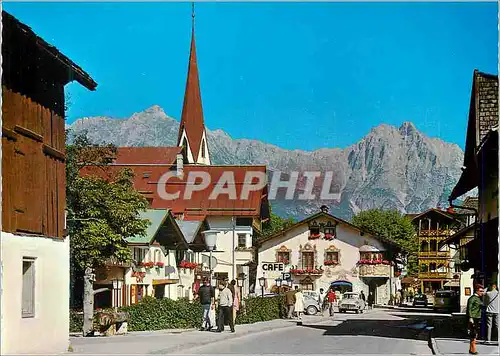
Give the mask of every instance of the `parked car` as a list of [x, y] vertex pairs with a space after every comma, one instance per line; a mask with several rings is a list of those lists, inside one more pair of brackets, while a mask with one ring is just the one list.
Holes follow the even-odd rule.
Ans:
[[339, 312], [344, 313], [347, 311], [354, 311], [357, 313], [363, 313], [363, 312], [365, 308], [365, 302], [360, 298], [358, 293], [348, 292], [347, 292], [343, 294], [343, 297], [339, 304]]
[[314, 315], [318, 313], [321, 309], [320, 304], [319, 306], [318, 298], [311, 294], [304, 294], [304, 310], [307, 315]]
[[433, 308], [435, 311], [454, 312], [460, 311], [460, 296], [456, 291], [452, 290], [438, 290], [435, 295]]
[[427, 307], [428, 305], [428, 300], [426, 295], [421, 293], [420, 294], [416, 294], [413, 299], [413, 304], [411, 304], [415, 307], [421, 306], [423, 307]]
[[303, 296], [307, 296], [317, 300], [319, 299], [319, 292], [310, 290], [305, 290], [301, 292], [305, 295]]

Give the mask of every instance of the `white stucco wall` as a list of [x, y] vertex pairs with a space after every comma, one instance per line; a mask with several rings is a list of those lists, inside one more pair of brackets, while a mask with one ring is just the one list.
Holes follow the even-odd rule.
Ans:
[[[291, 260], [284, 270], [289, 271], [292, 265], [299, 265], [300, 245], [304, 246], [308, 243], [316, 248], [318, 266], [323, 266], [324, 272], [320, 277], [313, 277], [314, 287], [317, 291], [321, 288], [328, 289], [331, 283], [336, 280], [347, 280], [352, 283], [354, 292], [364, 291], [367, 296], [369, 288], [367, 284], [368, 278], [360, 278], [357, 263], [360, 259], [359, 246], [369, 245], [381, 250], [386, 250], [384, 244], [367, 234], [361, 237], [360, 232], [344, 224], [338, 223], [336, 232], [337, 236], [332, 242], [323, 239], [309, 240], [309, 229], [307, 224], [302, 224], [287, 232], [282, 236], [265, 242], [259, 247], [257, 278], [264, 276], [267, 280], [267, 293], [275, 283], [275, 279], [282, 276], [280, 272], [264, 272], [261, 265], [266, 262], [276, 262], [278, 249], [283, 246], [291, 250]], [[389, 296], [390, 283], [388, 278], [378, 277], [369, 278], [377, 282], [378, 303], [388, 302]], [[325, 250], [332, 245], [339, 250], [339, 264], [335, 266], [324, 266]], [[293, 285], [298, 285], [302, 277], [292, 274]], [[315, 220], [319, 223], [326, 223], [330, 218], [321, 217]], [[261, 288], [257, 285], [255, 293], [260, 294]]]
[[[206, 136], [204, 131], [202, 135], [202, 144], [200, 145], [200, 149], [198, 154], [197, 163], [199, 164], [210, 165], [211, 163], [208, 147]], [[203, 159], [202, 154], [202, 146], [206, 147], [205, 148], [205, 156]]]
[[[61, 240], [37, 237], [20, 236], [1, 232], [1, 283], [1, 347], [0, 354], [53, 354], [67, 351], [69, 344], [69, 288], [70, 282], [69, 269], [69, 238]], [[35, 316], [31, 318], [22, 318], [22, 303], [23, 257], [35, 258]]]
[[[217, 237], [216, 247], [216, 251], [213, 251], [213, 257], [217, 258], [218, 262], [217, 266], [214, 269], [214, 273], [227, 273], [230, 280], [237, 278], [240, 268], [238, 267], [253, 260], [253, 254], [251, 250], [252, 246], [252, 239], [253, 229], [249, 226], [235, 226], [234, 239], [233, 238], [233, 228], [231, 216], [216, 216], [212, 217], [208, 217], [207, 220], [211, 229], [221, 229], [226, 231], [220, 232]], [[238, 249], [238, 234], [245, 234], [245, 248]], [[233, 272], [233, 254], [234, 256], [234, 275]]]
[[186, 139], [187, 145], [186, 150], [188, 163], [196, 163], [194, 160], [189, 140], [187, 137], [186, 132], [184, 129], [181, 136], [180, 145], [182, 145], [183, 140]]

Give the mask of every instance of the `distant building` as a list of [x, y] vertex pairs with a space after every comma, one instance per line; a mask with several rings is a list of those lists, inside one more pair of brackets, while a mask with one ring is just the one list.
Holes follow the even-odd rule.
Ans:
[[65, 106], [64, 85], [75, 80], [88, 89], [93, 91], [97, 85], [81, 68], [11, 15], [3, 10], [2, 15], [2, 201], [1, 262], [1, 307], [0, 354], [55, 354], [67, 351], [69, 343], [69, 239], [65, 233], [66, 180], [65, 165]]
[[[376, 304], [388, 304], [391, 297], [400, 287], [394, 262], [397, 254], [401, 251], [400, 247], [390, 241], [376, 237], [341, 219], [331, 215], [325, 211], [321, 211], [277, 233], [259, 241], [258, 252], [258, 278], [265, 277], [265, 293], [276, 291], [276, 280], [285, 278], [288, 273], [292, 286], [298, 286], [305, 291], [317, 291], [321, 288], [327, 290], [331, 287], [341, 292], [350, 291], [359, 292], [363, 291], [366, 296], [373, 292]], [[272, 268], [274, 263], [283, 264], [283, 271]], [[260, 293], [260, 287], [256, 287], [256, 294]]]

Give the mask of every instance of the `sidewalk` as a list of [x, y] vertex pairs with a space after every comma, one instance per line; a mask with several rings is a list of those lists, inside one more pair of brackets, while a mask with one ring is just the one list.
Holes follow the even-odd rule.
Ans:
[[[231, 333], [226, 325], [226, 331], [222, 333], [207, 332], [188, 330], [171, 330], [144, 332], [132, 332], [125, 335], [121, 335], [109, 337], [94, 337], [90, 338], [76, 337], [71, 337], [70, 341], [73, 352], [66, 353], [72, 355], [83, 354], [133, 354], [141, 355], [152, 354], [168, 354], [222, 340], [238, 338], [248, 335], [279, 329], [297, 327], [297, 320], [288, 320], [278, 319], [272, 321], [241, 325], [236, 325], [235, 329], [236, 333]], [[303, 319], [303, 325], [309, 325], [333, 321], [331, 317], [311, 316], [305, 316]]]
[[[469, 339], [437, 338], [432, 338], [431, 341], [433, 353], [437, 355], [455, 355], [459, 354], [468, 355], [469, 345]], [[499, 347], [497, 342], [496, 345], [487, 345], [480, 341], [477, 344], [477, 350], [480, 355], [486, 355], [499, 354]]]

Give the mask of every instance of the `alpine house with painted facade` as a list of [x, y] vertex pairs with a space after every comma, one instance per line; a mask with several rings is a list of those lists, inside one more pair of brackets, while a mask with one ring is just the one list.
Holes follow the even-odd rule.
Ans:
[[[342, 292], [349, 291], [359, 292], [363, 290], [367, 297], [372, 292], [377, 304], [387, 304], [399, 287], [396, 276], [400, 273], [395, 268], [396, 255], [401, 252], [400, 247], [390, 241], [378, 238], [343, 220], [329, 214], [325, 211], [321, 211], [301, 221], [286, 229], [259, 241], [258, 252], [258, 265], [257, 278], [265, 277], [265, 292], [270, 292], [276, 290], [276, 279], [283, 279], [283, 272], [290, 275], [292, 285], [297, 286], [304, 290], [318, 291], [321, 287], [326, 290], [331, 287]], [[270, 270], [269, 265], [276, 263], [283, 264], [284, 271]]]
[[65, 104], [64, 86], [74, 80], [89, 90], [95, 90], [97, 85], [91, 77], [54, 47], [39, 37], [27, 26], [3, 10], [2, 15], [2, 220], [0, 244], [1, 292], [0, 354], [54, 354], [66, 352], [69, 342], [69, 239], [65, 233], [65, 193], [66, 185], [65, 162]]

